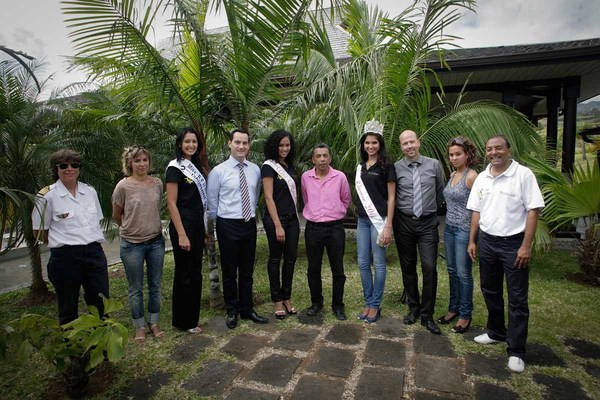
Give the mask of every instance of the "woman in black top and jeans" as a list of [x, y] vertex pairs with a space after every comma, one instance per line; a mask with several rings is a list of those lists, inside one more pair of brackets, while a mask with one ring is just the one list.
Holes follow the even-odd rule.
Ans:
[[[284, 130], [277, 130], [270, 135], [264, 146], [265, 161], [261, 169], [261, 173], [266, 203], [266, 208], [263, 222], [269, 245], [268, 273], [270, 284], [271, 298], [275, 305], [275, 318], [284, 319], [287, 314], [294, 314], [298, 313], [291, 303], [291, 290], [296, 259], [300, 228], [297, 214], [296, 193], [296, 185], [297, 179], [293, 165], [295, 154], [294, 140], [291, 134]], [[283, 265], [279, 265], [283, 256]]]

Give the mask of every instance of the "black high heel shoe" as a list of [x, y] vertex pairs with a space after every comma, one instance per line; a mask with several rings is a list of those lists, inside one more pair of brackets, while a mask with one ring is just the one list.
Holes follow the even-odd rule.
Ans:
[[470, 319], [465, 327], [463, 327], [458, 325], [453, 327], [452, 330], [453, 332], [458, 334], [462, 334], [466, 333], [469, 329], [471, 324], [471, 320]]
[[296, 315], [297, 313], [297, 312], [296, 308], [292, 306], [289, 310], [285, 303], [283, 303], [283, 307], [284, 307], [287, 314], [292, 315]]
[[379, 308], [378, 307], [377, 312], [374, 317], [365, 317], [365, 322], [369, 323], [373, 323], [379, 320], [381, 316], [381, 308]]
[[446, 319], [445, 316], [445, 315], [439, 318], [438, 318], [437, 322], [440, 324], [445, 325], [451, 324], [450, 323], [459, 317], [459, 313], [455, 313], [450, 319]]

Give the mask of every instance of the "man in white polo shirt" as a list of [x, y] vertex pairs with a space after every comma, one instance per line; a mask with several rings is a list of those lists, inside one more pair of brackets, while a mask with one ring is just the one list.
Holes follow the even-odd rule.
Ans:
[[[502, 135], [490, 137], [486, 144], [486, 155], [490, 163], [486, 169], [478, 175], [473, 185], [467, 205], [468, 209], [473, 211], [472, 216], [468, 249], [471, 259], [475, 260], [479, 246], [481, 288], [488, 310], [487, 333], [477, 336], [474, 340], [482, 345], [506, 341], [508, 346], [507, 351], [509, 356], [508, 367], [512, 372], [523, 372], [529, 313], [528, 304], [528, 266], [540, 209], [544, 207], [544, 201], [535, 177], [531, 171], [510, 158], [511, 151], [508, 139]], [[505, 324], [504, 316], [503, 277], [506, 276], [508, 296], [508, 330]]]

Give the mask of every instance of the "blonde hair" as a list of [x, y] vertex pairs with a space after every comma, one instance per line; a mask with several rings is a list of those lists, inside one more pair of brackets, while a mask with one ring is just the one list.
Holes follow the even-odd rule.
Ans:
[[125, 149], [122, 155], [122, 171], [125, 176], [132, 176], [132, 161], [140, 155], [145, 154], [148, 158], [150, 168], [151, 164], [151, 156], [149, 152], [145, 147], [141, 146], [134, 145]]

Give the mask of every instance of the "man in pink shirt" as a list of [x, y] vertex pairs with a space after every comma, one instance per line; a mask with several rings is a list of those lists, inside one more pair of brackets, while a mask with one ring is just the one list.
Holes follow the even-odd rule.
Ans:
[[326, 249], [332, 273], [332, 310], [338, 320], [346, 320], [343, 299], [344, 286], [346, 278], [344, 273], [343, 260], [345, 248], [345, 233], [342, 221], [351, 202], [350, 188], [345, 174], [330, 167], [331, 161], [331, 154], [329, 146], [325, 144], [320, 144], [313, 150], [312, 161], [316, 167], [302, 174], [301, 183], [302, 193], [304, 204], [303, 214], [306, 219], [305, 240], [308, 265], [307, 275], [311, 296], [311, 305], [305, 313], [309, 316], [316, 316], [323, 307], [321, 268], [324, 249]]

